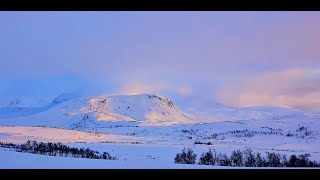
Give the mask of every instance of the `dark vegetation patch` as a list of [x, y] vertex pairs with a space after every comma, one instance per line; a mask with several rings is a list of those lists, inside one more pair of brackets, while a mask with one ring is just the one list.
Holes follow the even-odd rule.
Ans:
[[107, 152], [100, 153], [89, 148], [79, 148], [66, 146], [59, 142], [58, 143], [46, 142], [48, 143], [34, 141], [30, 141], [28, 140], [27, 142], [23, 144], [19, 144], [7, 143], [0, 142], [0, 147], [5, 148], [13, 149], [17, 152], [23, 152], [28, 153], [45, 155], [54, 156], [69, 157], [78, 158], [99, 159], [112, 160], [116, 160], [116, 157], [112, 156]]
[[[211, 148], [208, 152], [202, 153], [197, 164], [202, 165], [211, 165], [224, 166], [247, 167], [320, 167], [320, 162], [309, 160], [310, 154], [292, 155], [287, 159], [286, 155], [284, 155], [277, 153], [270, 152], [266, 152], [266, 156], [262, 156], [261, 153], [254, 153], [251, 149], [247, 149], [243, 151], [238, 150], [234, 150], [231, 154], [231, 156], [227, 156], [226, 154], [218, 153], [214, 150], [212, 152]], [[194, 153], [192, 149], [186, 149], [184, 148], [181, 153], [177, 153], [175, 159], [175, 164], [195, 164], [196, 160], [197, 154]]]

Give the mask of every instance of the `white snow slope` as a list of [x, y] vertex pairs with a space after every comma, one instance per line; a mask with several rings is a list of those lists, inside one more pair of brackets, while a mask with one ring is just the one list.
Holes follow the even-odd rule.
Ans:
[[2, 168], [28, 168], [22, 159], [47, 159], [58, 165], [45, 165], [41, 162], [33, 167], [59, 168], [61, 163], [65, 161], [71, 163], [65, 167], [84, 168], [89, 166], [74, 164], [73, 162], [96, 164], [89, 167], [99, 168], [128, 168], [132, 167], [143, 168], [147, 167], [164, 168], [212, 168], [196, 165], [173, 165], [174, 156], [184, 148], [192, 148], [198, 155], [197, 161], [201, 154], [209, 149], [215, 149], [219, 152], [230, 154], [232, 150], [250, 148], [255, 152], [274, 152], [289, 155], [294, 154], [298, 155], [307, 153], [311, 155], [311, 159], [320, 161], [320, 114], [309, 114], [289, 107], [258, 107], [238, 108], [223, 106], [208, 108], [201, 113], [186, 115], [180, 110], [167, 98], [149, 94], [141, 94], [139, 95], [128, 95], [106, 96], [85, 99], [81, 98], [73, 98], [67, 95], [58, 96], [50, 105], [41, 108], [21, 107], [10, 107], [0, 108], [0, 141], [7, 142], [21, 143], [31, 140], [50, 142], [63, 142], [71, 146], [82, 147], [88, 147], [101, 151], [107, 151], [119, 158], [119, 160], [107, 162], [96, 160], [70, 160], [70, 158], [46, 157], [39, 155], [22, 155], [16, 152], [10, 152], [0, 148], [0, 157], [5, 157], [7, 161], [15, 156], [22, 158], [16, 160], [20, 165], [12, 163], [7, 165], [0, 163]]
[[93, 128], [99, 126], [103, 122], [127, 121], [132, 122], [137, 122], [141, 125], [170, 125], [184, 123], [191, 123], [193, 120], [185, 115], [167, 98], [149, 94], [139, 94], [141, 95], [113, 96], [99, 97], [88, 99], [67, 99], [63, 101], [56, 101], [57, 98], [48, 106], [40, 108], [0, 108], [0, 125], [31, 126], [41, 126], [65, 128], [69, 129], [80, 128]]

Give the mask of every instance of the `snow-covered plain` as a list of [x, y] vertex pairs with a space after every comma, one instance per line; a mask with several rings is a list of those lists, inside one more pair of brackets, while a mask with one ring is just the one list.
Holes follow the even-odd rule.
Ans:
[[56, 142], [67, 143], [76, 142], [80, 143], [83, 142], [87, 143], [100, 142], [112, 142], [131, 143], [139, 142], [143, 140], [148, 140], [148, 138], [141, 138], [137, 137], [120, 135], [102, 134], [97, 133], [87, 132], [68, 130], [53, 128], [29, 127], [0, 127], [0, 141], [4, 142], [21, 143], [25, 143], [27, 139], [45, 142]]
[[[0, 141], [4, 142], [23, 143], [29, 140], [48, 142], [61, 142], [73, 147], [87, 147], [99, 151], [105, 151], [118, 158], [118, 160], [103, 160], [81, 159], [62, 157], [50, 157], [39, 155], [14, 152], [7, 149], [0, 149], [1, 168], [226, 168], [215, 166], [185, 165], [174, 164], [174, 156], [184, 148], [192, 148], [197, 155], [197, 161], [203, 152], [214, 149], [219, 153], [225, 153], [229, 155], [233, 150], [250, 148], [255, 152], [274, 152], [288, 155], [310, 154], [312, 160], [320, 161], [320, 116], [316, 114], [309, 114], [295, 109], [284, 107], [253, 107], [247, 108], [219, 107], [207, 112], [206, 116], [210, 115], [214, 119], [220, 119], [211, 121], [199, 119], [195, 113], [191, 117], [176, 106], [168, 98], [147, 94], [130, 96], [105, 96], [88, 99], [77, 99], [61, 96], [47, 106], [39, 108], [31, 113], [25, 113], [25, 109], [20, 107], [0, 108]], [[195, 142], [206, 143], [210, 141], [211, 145], [203, 144], [195, 144]], [[34, 163], [29, 164], [30, 160]]]
[[169, 169], [229, 169], [233, 167], [215, 166], [196, 165], [174, 164], [171, 162], [159, 162], [153, 159], [146, 159], [142, 162], [138, 162], [134, 160], [110, 160], [88, 159], [77, 158], [59, 157], [48, 156], [42, 155], [38, 155], [26, 153], [21, 153], [0, 149], [0, 157], [1, 161], [0, 166], [1, 169], [60, 169]]

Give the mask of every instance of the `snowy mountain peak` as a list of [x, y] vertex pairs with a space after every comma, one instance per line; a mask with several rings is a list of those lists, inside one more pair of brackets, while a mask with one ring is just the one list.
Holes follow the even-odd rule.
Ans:
[[23, 101], [19, 98], [14, 98], [16, 99], [11, 100], [7, 106], [8, 107], [22, 107], [26, 106]]
[[119, 95], [113, 96], [92, 98], [87, 101], [87, 107], [86, 111], [93, 111], [97, 115], [97, 119], [102, 121], [115, 120], [119, 120], [134, 121], [143, 122], [147, 124], [161, 124], [165, 125], [183, 123], [189, 123], [193, 121], [183, 114], [173, 103], [170, 99], [151, 94], [139, 94], [137, 95]]
[[[93, 127], [95, 123], [100, 123], [97, 121], [111, 122], [119, 122], [123, 121], [132, 122], [136, 122], [142, 125], [171, 125], [185, 123], [192, 123], [194, 120], [188, 117], [174, 105], [174, 103], [168, 98], [150, 94], [128, 95], [118, 95], [89, 98], [75, 98], [74, 94], [69, 94], [62, 94], [55, 98], [53, 102], [49, 105], [41, 108], [7, 109], [4, 108], [0, 109], [0, 119], [13, 118], [19, 118], [24, 119], [24, 116], [29, 119], [33, 119], [37, 124], [45, 119], [56, 119], [53, 121], [48, 121], [49, 124], [64, 124], [63, 126], [69, 127], [69, 123], [73, 123], [70, 127]], [[19, 100], [14, 104], [20, 104]]]
[[58, 96], [53, 100], [53, 104], [60, 104], [66, 101], [68, 101], [72, 99], [76, 98], [76, 95], [71, 93], [65, 93], [61, 94]]

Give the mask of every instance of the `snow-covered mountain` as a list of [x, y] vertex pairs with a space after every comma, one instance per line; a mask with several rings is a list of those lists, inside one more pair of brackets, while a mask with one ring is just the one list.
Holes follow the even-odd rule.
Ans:
[[51, 102], [43, 103], [44, 102], [40, 103], [36, 99], [20, 97], [21, 98], [15, 98], [10, 101], [7, 106], [0, 108], [0, 120], [3, 119], [7, 119], [21, 117], [28, 116], [45, 111], [61, 103], [74, 98], [76, 97], [75, 95], [67, 93], [65, 93], [58, 96], [50, 103]]
[[0, 119], [6, 119], [18, 117], [27, 116], [43, 111], [49, 108], [49, 106], [42, 107], [38, 107], [31, 103], [30, 99], [28, 100], [27, 100], [24, 98], [15, 98], [9, 102], [7, 106], [0, 108]]
[[[68, 128], [87, 127], [93, 127], [97, 126], [102, 122], [127, 121], [140, 123], [140, 125], [170, 125], [184, 123], [189, 123], [193, 122], [192, 119], [183, 114], [173, 103], [172, 101], [167, 98], [149, 94], [131, 95], [104, 96], [86, 99], [82, 98], [78, 98], [74, 99], [68, 95], [64, 94], [55, 98], [53, 102], [46, 107], [30, 109], [20, 108], [20, 113], [15, 113], [15, 117], [11, 115], [13, 114], [9, 112], [0, 114], [1, 124], [14, 125], [23, 125], [42, 126]], [[0, 111], [1, 112], [9, 109], [1, 108]], [[25, 113], [26, 110], [30, 113]]]
[[27, 105], [23, 102], [24, 101], [19, 98], [14, 98], [14, 99], [10, 101], [8, 105], [5, 107], [24, 107], [29, 106], [31, 105]]
[[[52, 102], [45, 106], [37, 108], [27, 107], [10, 107], [0, 108], [0, 125], [45, 126], [72, 129], [93, 129], [105, 126], [104, 122], [134, 122], [140, 125], [169, 125], [191, 123], [204, 123], [230, 121], [240, 121], [253, 120], [269, 122], [273, 120], [288, 119], [303, 119], [310, 118], [302, 111], [287, 107], [254, 107], [240, 108], [224, 105], [217, 102], [213, 103], [206, 103], [205, 108], [200, 109], [200, 105], [197, 109], [189, 110], [180, 110], [170, 99], [152, 94], [124, 95], [101, 96], [90, 98], [77, 98], [72, 94], [61, 94], [55, 98]], [[20, 101], [14, 101], [11, 105], [19, 106]]]
[[[249, 107], [243, 108], [233, 107], [216, 102], [204, 102], [189, 111], [179, 108], [168, 98], [150, 94], [101, 96], [90, 98], [77, 98], [69, 94], [62, 94], [55, 98], [47, 105], [39, 108], [25, 107], [10, 107], [0, 108], [0, 141], [7, 142], [24, 142], [28, 140], [34, 140], [48, 142], [60, 142], [76, 144], [80, 146], [91, 146], [95, 148], [107, 149], [114, 148], [113, 152], [117, 153], [127, 164], [127, 159], [135, 157], [131, 162], [143, 162], [151, 156], [154, 165], [154, 159], [159, 159], [161, 163], [166, 162], [171, 162], [176, 153], [184, 147], [194, 148], [197, 155], [211, 148], [230, 154], [232, 150], [252, 148], [256, 152], [280, 152], [289, 155], [306, 153], [310, 154], [315, 158], [320, 159], [319, 146], [320, 114], [309, 114], [299, 110], [288, 107]], [[119, 148], [125, 148], [120, 153]], [[139, 154], [132, 154], [132, 152], [139, 152]]]
[[167, 98], [154, 95], [150, 94], [141, 94], [139, 95], [123, 95], [104, 97], [92, 98], [87, 101], [86, 111], [93, 111], [97, 115], [97, 119], [102, 121], [119, 120], [125, 119], [131, 121], [147, 122], [149, 124], [168, 124], [189, 123], [193, 121], [185, 115], [174, 105], [172, 101]]
[[74, 99], [77, 97], [75, 94], [69, 93], [65, 93], [61, 94], [54, 99], [51, 104], [52, 105], [60, 104], [64, 102], [69, 100]]
[[286, 118], [301, 118], [308, 114], [303, 111], [289, 107], [264, 106], [240, 107], [234, 107], [222, 104], [218, 102], [214, 102], [212, 103], [208, 103], [203, 106], [194, 106], [194, 108], [185, 109], [185, 113], [186, 112], [191, 115], [191, 117], [201, 120], [205, 122], [213, 122], [231, 120], [231, 121], [242, 120], [270, 120]]
[[50, 102], [51, 101], [49, 97], [29, 97], [21, 96], [19, 97], [14, 97], [10, 99], [7, 99], [1, 102], [1, 106], [0, 107], [6, 107], [10, 108], [19, 107], [19, 108], [24, 107], [34, 107], [32, 108], [38, 107], [42, 107], [48, 105]]
[[[52, 102], [45, 106], [36, 108], [32, 107], [24, 107], [24, 102], [20, 99], [15, 99], [10, 102], [10, 106], [4, 108], [0, 108], [0, 121], [13, 124], [21, 123], [27, 125], [34, 125], [45, 126], [49, 124], [55, 127], [80, 127], [79, 121], [83, 122], [86, 126], [97, 124], [100, 122], [119, 122], [123, 121], [132, 122], [136, 122], [142, 125], [170, 125], [186, 123], [229, 121], [246, 120], [274, 120], [284, 118], [289, 118], [300, 119], [304, 117], [305, 113], [299, 110], [287, 107], [256, 107], [238, 108], [225, 105], [218, 102], [210, 103], [205, 103], [205, 106], [199, 106], [191, 110], [184, 109], [183, 112], [173, 104], [170, 99], [150, 94], [101, 96], [92, 98], [76, 98], [75, 94], [65, 93], [56, 97]], [[91, 123], [86, 122], [90, 120]]]

